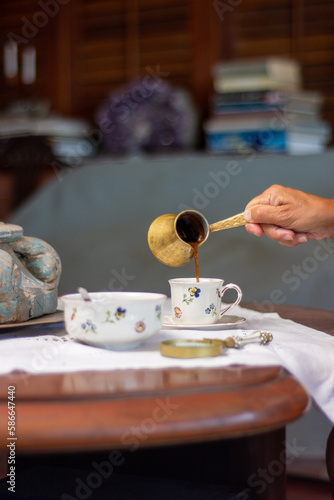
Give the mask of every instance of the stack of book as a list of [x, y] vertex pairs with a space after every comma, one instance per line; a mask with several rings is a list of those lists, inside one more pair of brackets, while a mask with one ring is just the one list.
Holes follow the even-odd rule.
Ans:
[[283, 58], [273, 57], [268, 59], [226, 62], [217, 64], [213, 69], [213, 81], [214, 91], [210, 104], [210, 117], [204, 125], [204, 130], [207, 150], [211, 152], [226, 153], [246, 153], [254, 151], [270, 153], [283, 153], [298, 154], [317, 153], [323, 151], [331, 138], [331, 126], [321, 118], [321, 109], [323, 98], [319, 92], [302, 90], [301, 67], [297, 61]]
[[78, 166], [82, 160], [94, 156], [97, 152], [97, 146], [91, 132], [92, 128], [89, 122], [79, 119], [66, 118], [59, 116], [40, 117], [9, 114], [0, 115], [0, 154], [3, 153], [8, 145], [8, 140], [12, 138], [31, 136], [45, 136], [53, 154], [60, 161], [71, 166]]

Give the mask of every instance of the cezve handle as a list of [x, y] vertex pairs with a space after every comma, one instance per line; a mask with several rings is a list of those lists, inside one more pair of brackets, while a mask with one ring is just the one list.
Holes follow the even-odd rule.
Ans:
[[209, 226], [209, 229], [210, 233], [213, 232], [240, 226], [248, 224], [247, 223], [243, 217], [243, 213], [241, 213], [236, 215], [218, 222], [214, 223]]

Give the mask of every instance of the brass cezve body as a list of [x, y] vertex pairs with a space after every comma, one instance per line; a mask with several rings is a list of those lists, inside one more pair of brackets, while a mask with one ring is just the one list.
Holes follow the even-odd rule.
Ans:
[[189, 215], [195, 216], [198, 221], [202, 224], [203, 231], [205, 235], [204, 239], [199, 244], [200, 247], [207, 239], [210, 233], [230, 228], [241, 226], [246, 224], [242, 213], [215, 223], [210, 225], [204, 216], [199, 212], [195, 210], [186, 210], [181, 212], [177, 215], [173, 214], [169, 214], [161, 215], [152, 222], [149, 228], [148, 235], [148, 243], [151, 251], [158, 260], [168, 266], [177, 267], [188, 263], [193, 257], [194, 253], [193, 249], [189, 244], [182, 240], [176, 230], [176, 225], [180, 216]]

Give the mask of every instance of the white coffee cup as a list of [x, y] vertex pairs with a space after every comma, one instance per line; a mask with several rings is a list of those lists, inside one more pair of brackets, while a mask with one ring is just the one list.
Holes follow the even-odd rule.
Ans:
[[61, 296], [61, 301], [64, 305], [64, 313], [65, 327], [70, 336], [76, 340], [87, 344], [108, 349], [118, 350], [131, 349], [136, 347], [160, 331], [162, 320], [162, 307], [167, 295], [157, 293], [126, 291], [113, 292], [89, 292], [90, 301], [85, 301], [80, 293]]
[[[175, 278], [169, 280], [171, 291], [172, 317], [175, 322], [179, 324], [213, 324], [220, 320], [224, 314], [241, 301], [242, 295], [241, 289], [235, 283], [230, 283], [224, 286], [224, 280], [213, 278], [200, 278], [198, 283], [195, 278]], [[228, 304], [222, 304], [223, 295], [227, 289], [233, 289], [238, 293], [235, 302]]]

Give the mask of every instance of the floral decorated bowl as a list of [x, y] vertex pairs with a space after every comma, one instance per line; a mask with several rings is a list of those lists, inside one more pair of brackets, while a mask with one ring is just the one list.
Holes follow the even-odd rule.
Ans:
[[93, 292], [89, 294], [91, 301], [85, 301], [80, 294], [69, 294], [61, 297], [64, 305], [64, 316], [66, 330], [72, 338], [81, 342], [95, 346], [110, 349], [128, 349], [136, 347], [160, 330], [162, 318], [162, 307], [167, 295], [145, 292]]

